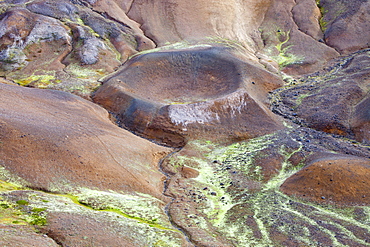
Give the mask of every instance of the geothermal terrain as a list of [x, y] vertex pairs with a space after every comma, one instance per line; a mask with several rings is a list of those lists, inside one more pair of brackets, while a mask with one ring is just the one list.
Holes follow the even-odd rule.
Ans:
[[1, 0], [0, 5], [0, 246], [127, 247], [154, 247], [201, 246], [213, 247], [278, 246], [370, 246], [370, 2], [366, 0], [187, 0]]

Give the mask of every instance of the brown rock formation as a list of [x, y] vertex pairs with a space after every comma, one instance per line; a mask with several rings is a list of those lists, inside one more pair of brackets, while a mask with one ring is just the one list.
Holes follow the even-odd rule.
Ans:
[[281, 70], [286, 73], [296, 75], [309, 73], [317, 70], [321, 68], [330, 60], [340, 55], [332, 48], [319, 41], [322, 35], [321, 31], [318, 26], [318, 20], [320, 16], [319, 11], [314, 0], [304, 0], [300, 1], [286, 0], [277, 0], [271, 5], [265, 15], [265, 19], [260, 28], [264, 46], [262, 53], [266, 54], [278, 63]]
[[[163, 1], [125, 0], [4, 0], [0, 2], [0, 147], [0, 245], [69, 246], [370, 246], [370, 186], [368, 179], [370, 171], [369, 58], [369, 2], [365, 0], [263, 0]], [[108, 112], [95, 104], [68, 93], [19, 87], [14, 84], [67, 91], [88, 98], [103, 106], [113, 115], [110, 120]], [[155, 145], [113, 124], [113, 120], [123, 127], [143, 137], [167, 146], [182, 148], [175, 150]]]
[[325, 154], [318, 158], [314, 158], [301, 170], [287, 179], [281, 187], [282, 191], [287, 194], [297, 196], [318, 202], [322, 202], [325, 201], [339, 205], [370, 205], [370, 184], [368, 178], [370, 174], [370, 159], [363, 159], [353, 156], [344, 156], [329, 154]]
[[204, 39], [208, 37], [220, 37], [241, 42], [252, 54], [256, 49], [256, 43], [260, 43], [259, 39], [258, 28], [262, 21], [266, 10], [270, 6], [271, 0], [253, 1], [234, 1], [236, 0], [224, 1], [218, 0], [211, 3], [204, 1], [189, 1], [167, 0], [159, 2], [140, 1], [132, 1], [128, 16], [141, 24], [145, 34], [153, 39], [159, 46], [163, 46], [168, 42], [172, 43], [184, 40]]
[[322, 28], [326, 31], [324, 33], [326, 43], [341, 53], [346, 54], [360, 50], [365, 48], [369, 48], [370, 32], [370, 11], [369, 13], [370, 3], [366, 1], [357, 0], [349, 2], [342, 0], [337, 1], [327, 0], [320, 0], [319, 5], [324, 13], [324, 15], [321, 21]]
[[7, 170], [26, 181], [25, 185], [43, 190], [65, 192], [73, 190], [73, 187], [82, 187], [99, 188], [103, 190], [111, 190], [131, 192], [135, 191], [150, 194], [161, 198], [163, 176], [160, 172], [156, 171], [157, 163], [169, 150], [155, 145], [113, 125], [108, 118], [108, 113], [103, 109], [89, 102], [72, 95], [63, 92], [24, 88], [0, 83], [1, 94], [0, 111], [1, 165]]
[[357, 104], [354, 110], [351, 121], [351, 129], [352, 129], [357, 140], [362, 142], [368, 144], [370, 143], [370, 115], [369, 117], [370, 99], [368, 95], [361, 101], [361, 102]]
[[302, 79], [305, 83], [285, 90], [281, 90], [278, 97], [281, 103], [276, 102], [276, 106], [280, 106], [278, 112], [290, 118], [293, 118], [295, 122], [300, 123], [319, 130], [334, 134], [355, 138], [360, 141], [367, 143], [369, 142], [368, 129], [367, 102], [370, 70], [369, 69], [370, 62], [367, 49], [341, 59], [333, 65], [318, 73], [310, 75]]
[[23, 226], [12, 226], [0, 224], [0, 234], [1, 236], [0, 240], [0, 244], [3, 246], [26, 247], [40, 246], [51, 247], [55, 247], [59, 246], [54, 240], [50, 238], [45, 235], [43, 236], [34, 232], [33, 230]]
[[102, 105], [115, 114], [120, 125], [138, 134], [166, 145], [179, 147], [184, 145], [187, 140], [192, 139], [228, 140], [250, 138], [272, 132], [283, 127], [281, 123], [267, 108], [265, 104], [267, 92], [281, 85], [279, 78], [251, 64], [238, 59], [232, 52], [225, 47], [206, 47], [163, 51], [139, 55], [128, 61], [121, 70], [109, 78], [93, 97], [94, 101]]

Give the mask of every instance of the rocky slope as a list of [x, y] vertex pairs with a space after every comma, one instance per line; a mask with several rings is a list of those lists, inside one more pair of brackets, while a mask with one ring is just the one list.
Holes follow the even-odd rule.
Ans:
[[0, 7], [0, 245], [6, 246], [370, 246], [370, 126], [369, 122], [370, 58], [370, 14], [368, 1], [321, 0], [197, 1], [164, 0], [160, 1], [124, 0], [2, 0]]

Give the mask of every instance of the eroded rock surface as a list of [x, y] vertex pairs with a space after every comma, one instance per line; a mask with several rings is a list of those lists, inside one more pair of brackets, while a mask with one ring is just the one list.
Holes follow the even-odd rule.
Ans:
[[[361, 0], [350, 1], [314, 0], [205, 1], [79, 0], [5, 0], [0, 2], [0, 245], [47, 246], [267, 246], [370, 246], [370, 200], [368, 179], [370, 175], [369, 72], [369, 2]], [[49, 88], [70, 92], [89, 99], [94, 91], [94, 101], [107, 109], [112, 115], [95, 104], [65, 92], [24, 88], [15, 84], [28, 87]], [[180, 149], [171, 149], [151, 143], [146, 139]], [[135, 136], [112, 122], [133, 132], [142, 137]]]
[[306, 197], [319, 202], [323, 200], [327, 200], [338, 205], [344, 204], [363, 205], [369, 205], [370, 203], [369, 185], [367, 177], [369, 176], [370, 172], [369, 159], [362, 159], [355, 156], [344, 156], [329, 154], [323, 154], [309, 162], [303, 169], [292, 176], [285, 181], [281, 188], [285, 193], [305, 198]]
[[252, 64], [242, 60], [233, 54], [232, 49], [224, 47], [197, 47], [174, 50], [165, 50], [136, 56], [127, 62], [122, 69], [105, 81], [103, 85], [95, 94], [93, 98], [96, 103], [100, 104], [115, 114], [120, 125], [145, 137], [166, 145], [179, 147], [184, 145], [188, 140], [195, 139], [223, 140], [223, 141], [256, 137], [283, 128], [282, 122], [272, 114], [265, 104], [267, 93], [281, 85], [282, 81], [276, 76]]
[[[51, 88], [75, 93], [86, 97], [100, 85], [98, 79], [112, 72], [124, 61], [139, 50], [155, 47], [138, 32], [136, 25], [130, 28], [129, 24], [135, 25], [133, 21], [126, 23], [110, 20], [98, 12], [92, 11], [87, 5], [79, 4], [69, 0], [57, 1], [38, 0], [26, 2], [12, 1], [2, 2], [3, 11], [0, 24], [2, 32], [0, 34], [1, 49], [0, 64], [1, 75], [20, 84], [40, 88]], [[143, 46], [145, 41], [148, 45]]]
[[298, 123], [326, 132], [354, 138], [365, 143], [369, 143], [368, 115], [367, 107], [369, 87], [369, 50], [363, 50], [341, 59], [322, 71], [307, 76], [301, 79], [303, 84], [280, 90], [276, 95], [274, 106], [276, 111]]
[[340, 55], [334, 49], [321, 42], [322, 33], [318, 25], [318, 21], [320, 17], [320, 12], [314, 0], [304, 0], [300, 1], [286, 0], [277, 0], [271, 5], [265, 15], [264, 21], [260, 27], [262, 40], [264, 45], [262, 52], [278, 63], [280, 69], [286, 73], [295, 75], [300, 74], [306, 74], [317, 70], [321, 68], [330, 60]]
[[325, 43], [342, 53], [346, 54], [363, 49], [369, 48], [370, 30], [370, 20], [369, 16], [370, 14], [369, 10], [370, 4], [368, 1], [364, 1], [358, 0], [349, 2], [341, 0], [340, 1], [324, 0], [319, 0], [319, 6], [324, 15], [320, 21], [324, 32]]
[[[22, 179], [26, 186], [42, 189], [48, 191], [65, 192], [72, 190], [74, 186], [84, 186], [109, 190], [148, 193], [161, 199], [163, 175], [156, 170], [158, 161], [170, 150], [155, 145], [145, 140], [141, 139], [111, 123], [105, 110], [100, 107], [73, 95], [63, 92], [24, 88], [0, 83], [1, 95], [0, 121], [1, 150], [1, 164], [3, 168]], [[136, 143], [128, 147], [127, 143]], [[27, 159], [27, 166], [23, 164]]]
[[[163, 170], [171, 174], [166, 193], [175, 198], [168, 209], [175, 223], [191, 236], [192, 242], [199, 246], [211, 246], [217, 243], [221, 246], [269, 245], [274, 246], [300, 246], [307, 242], [314, 243], [315, 246], [342, 245], [368, 246], [369, 227], [365, 219], [368, 215], [367, 207], [360, 207], [368, 204], [368, 181], [364, 178], [369, 176], [368, 164], [369, 148], [350, 142], [342, 141], [324, 133], [304, 128], [293, 128], [250, 140], [226, 146], [204, 141], [191, 142], [179, 152], [169, 158], [163, 165]], [[321, 155], [320, 159], [312, 157], [309, 159], [311, 153]], [[346, 214], [343, 210], [350, 210], [351, 214]], [[345, 209], [336, 205], [346, 205]], [[334, 180], [330, 186], [330, 178]]]

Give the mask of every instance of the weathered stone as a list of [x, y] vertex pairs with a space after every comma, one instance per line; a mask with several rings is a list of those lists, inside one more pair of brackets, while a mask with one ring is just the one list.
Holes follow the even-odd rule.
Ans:
[[272, 1], [268, 0], [252, 1], [253, 0], [239, 2], [235, 0], [225, 1], [218, 0], [213, 2], [194, 0], [190, 1], [168, 0], [160, 2], [150, 2], [141, 0], [132, 2], [128, 15], [132, 19], [141, 24], [146, 35], [154, 40], [157, 45], [162, 46], [168, 42], [172, 43], [184, 40], [202, 40], [208, 37], [219, 37], [239, 42], [243, 44], [252, 58], [258, 44], [262, 43], [261, 42], [258, 28], [262, 21], [266, 10], [271, 4]]
[[75, 20], [77, 16], [78, 10], [78, 8], [68, 0], [49, 1], [41, 0], [36, 0], [38, 1], [33, 1], [26, 6], [28, 10], [41, 15], [52, 17], [58, 19], [68, 19]]
[[342, 54], [346, 54], [369, 47], [370, 33], [370, 4], [368, 1], [358, 0], [348, 2], [344, 0], [335, 1], [329, 0], [320, 0], [319, 5], [324, 15], [321, 21], [322, 28], [324, 29], [325, 41], [328, 45], [334, 48]]
[[[123, 23], [128, 26], [129, 26], [136, 40], [137, 46], [137, 50], [141, 51], [144, 50], [155, 48], [155, 43], [147, 37], [146, 37], [141, 29], [140, 24], [131, 19], [127, 16], [127, 12], [131, 9], [132, 0], [128, 1], [112, 0], [102, 0], [98, 1], [89, 1], [95, 11], [109, 15], [110, 17], [118, 22]], [[116, 47], [121, 45], [118, 39]]]
[[140, 55], [133, 58], [124, 65], [122, 69], [106, 80], [93, 97], [94, 101], [102, 105], [117, 116], [117, 120], [120, 125], [138, 134], [166, 145], [178, 147], [183, 146], [186, 141], [190, 139], [230, 140], [250, 138], [272, 132], [283, 127], [279, 119], [274, 116], [265, 105], [267, 92], [281, 85], [281, 80], [274, 75], [254, 65], [239, 59], [227, 48], [207, 46], [176, 50], [166, 50]]
[[26, 247], [44, 246], [47, 247], [55, 247], [59, 246], [54, 240], [45, 235], [41, 235], [34, 232], [33, 230], [23, 226], [14, 226], [0, 224], [0, 245], [3, 246]]
[[[366, 240], [370, 235], [366, 221], [368, 213], [355, 206], [370, 196], [367, 178], [370, 166], [369, 152], [368, 148], [335, 138], [325, 133], [303, 128], [292, 128], [279, 131], [272, 134], [228, 145], [221, 145], [207, 141], [191, 141], [179, 152], [166, 159], [161, 168], [170, 175], [165, 192], [165, 194], [174, 198], [167, 209], [174, 223], [187, 233], [192, 243], [198, 246], [246, 246], [250, 245], [273, 246], [303, 246], [305, 242], [313, 242], [325, 246], [335, 243], [352, 246], [366, 246]], [[343, 226], [349, 231], [342, 234], [336, 234]], [[316, 167], [315, 172], [310, 173], [310, 167]], [[196, 170], [189, 175], [184, 170]], [[309, 165], [301, 169], [304, 164], [313, 163], [317, 165]], [[336, 204], [334, 199], [340, 199], [340, 203]], [[330, 161], [332, 165], [324, 167]], [[342, 212], [354, 212], [348, 214]]]
[[0, 43], [1, 47], [0, 56], [0, 74], [20, 84], [35, 87], [56, 89], [74, 93], [88, 98], [90, 93], [100, 85], [98, 81], [101, 77], [112, 72], [120, 65], [120, 61], [124, 61], [130, 56], [137, 52], [138, 44], [135, 37], [139, 35], [133, 33], [130, 27], [122, 23], [110, 20], [82, 5], [67, 1], [53, 1], [39, 0], [28, 3], [25, 9], [23, 3], [17, 3], [0, 16], [1, 21], [0, 26]]
[[276, 98], [275, 107], [276, 111], [287, 117], [292, 119], [296, 122], [318, 130], [334, 134], [350, 137], [366, 143], [368, 142], [368, 132], [367, 101], [368, 93], [370, 86], [369, 82], [370, 66], [369, 51], [364, 50], [341, 59], [331, 66], [320, 72], [309, 75], [301, 79], [304, 84], [292, 86], [289, 88], [280, 90]]
[[293, 19], [299, 30], [300, 31], [308, 35], [314, 39], [314, 40], [318, 40], [323, 39], [323, 35], [324, 36], [318, 21], [322, 16], [321, 15], [320, 10], [317, 5], [316, 1], [312, 0], [298, 0], [295, 5], [292, 9]]
[[157, 169], [157, 163], [169, 150], [139, 138], [128, 132], [112, 124], [108, 118], [108, 113], [102, 108], [71, 94], [55, 91], [50, 91], [0, 84], [1, 99], [0, 106], [0, 137], [1, 141], [0, 158], [1, 166], [14, 175], [23, 179], [25, 184], [30, 187], [51, 191], [67, 192], [77, 186], [129, 192], [141, 192], [162, 198], [162, 186], [163, 176]]
[[370, 183], [368, 178], [370, 174], [370, 160], [361, 158], [354, 156], [343, 156], [332, 154], [323, 154], [321, 155], [316, 155], [316, 158], [311, 158], [311, 162], [308, 162], [304, 168], [290, 177], [282, 184], [281, 189], [286, 194], [300, 197], [301, 198], [318, 202], [324, 202], [339, 205], [370, 205]]
[[314, 0], [304, 0], [300, 1], [286, 0], [279, 0], [273, 2], [265, 14], [265, 18], [260, 28], [264, 46], [261, 52], [267, 55], [278, 63], [280, 70], [291, 75], [297, 75], [311, 73], [321, 68], [330, 60], [340, 55], [334, 49], [320, 42], [321, 33], [314, 21], [316, 18], [317, 24], [320, 17]]

